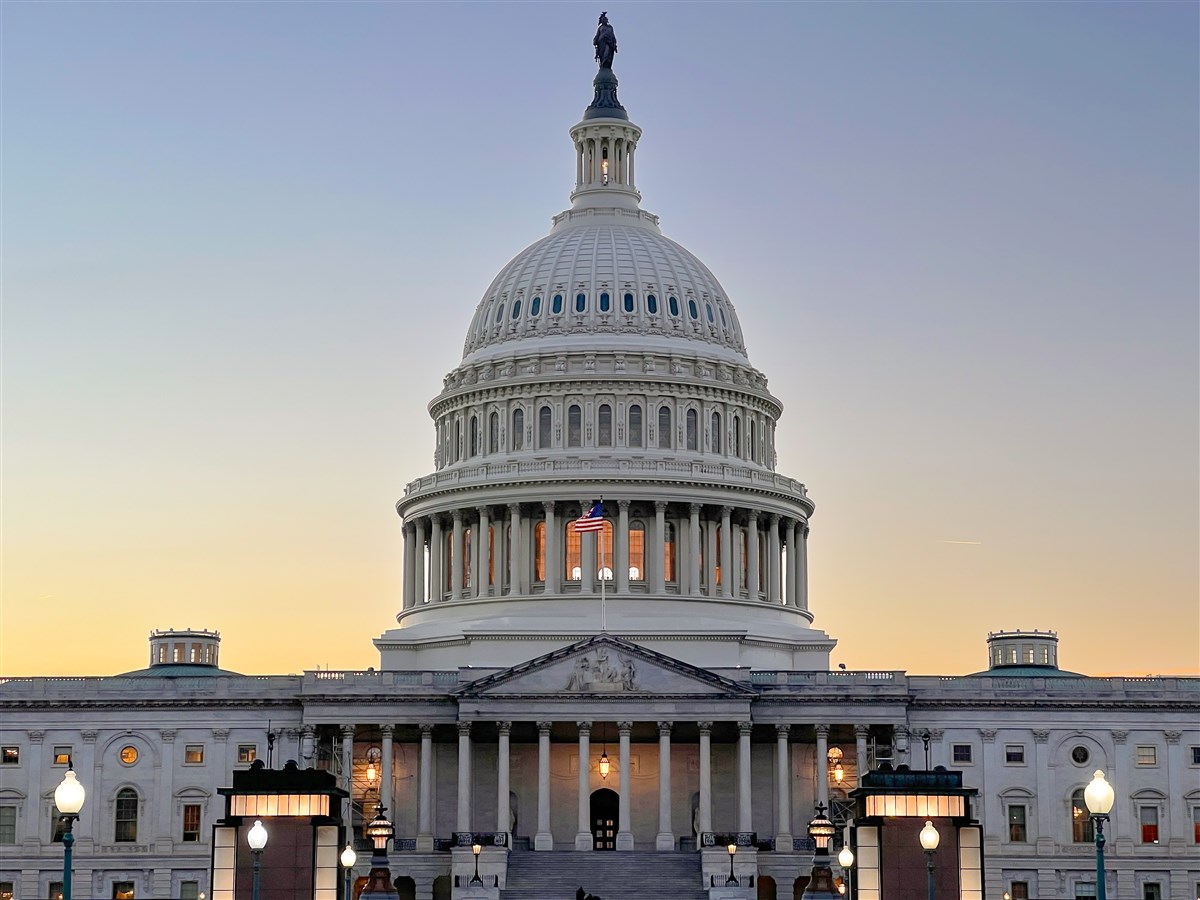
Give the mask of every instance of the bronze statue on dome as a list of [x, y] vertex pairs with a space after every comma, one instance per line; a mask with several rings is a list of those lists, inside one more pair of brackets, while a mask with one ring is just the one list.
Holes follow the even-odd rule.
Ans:
[[595, 57], [598, 61], [601, 69], [611, 69], [614, 56], [617, 51], [617, 47], [614, 30], [610, 24], [606, 12], [602, 12], [599, 18], [597, 31], [593, 41], [596, 51]]

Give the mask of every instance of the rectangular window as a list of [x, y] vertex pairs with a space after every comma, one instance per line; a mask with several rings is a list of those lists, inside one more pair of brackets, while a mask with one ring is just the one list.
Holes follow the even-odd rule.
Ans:
[[1012, 900], [1028, 900], [1029, 896], [1028, 886], [1028, 882], [1024, 881], [1015, 881], [1011, 883], [1011, 894]]
[[180, 900], [198, 900], [199, 896], [199, 882], [195, 881], [184, 881], [180, 883], [180, 892], [179, 896]]
[[1008, 805], [1009, 842], [1027, 842], [1026, 818], [1026, 806], [1022, 804]]
[[113, 900], [135, 900], [134, 883], [127, 881], [113, 882], [112, 896]]
[[952, 744], [952, 759], [955, 764], [970, 764], [972, 761], [972, 745], [968, 744]]
[[0, 881], [0, 900], [14, 900], [14, 883], [10, 881]]
[[53, 765], [60, 766], [65, 766], [71, 764], [72, 748], [70, 745], [56, 745], [53, 749]]
[[1155, 746], [1138, 746], [1136, 749], [1136, 766], [1157, 766], [1157, 755]]
[[0, 764], [15, 765], [20, 763], [20, 752], [18, 747], [14, 746], [3, 746], [0, 750]]
[[237, 750], [237, 761], [241, 764], [248, 764], [254, 762], [257, 758], [257, 748], [255, 744], [240, 744]]
[[1074, 893], [1075, 900], [1092, 900], [1097, 896], [1095, 883], [1088, 881], [1076, 882]]
[[196, 765], [203, 764], [204, 760], [204, 745], [200, 744], [189, 744], [185, 746], [185, 764], [190, 765]]
[[1141, 831], [1141, 842], [1147, 844], [1157, 844], [1159, 840], [1159, 815], [1157, 806], [1141, 806], [1139, 810], [1139, 819]]
[[1161, 890], [1161, 884], [1157, 882], [1148, 882], [1143, 884], [1143, 900], [1161, 900], [1162, 895]]
[[1011, 765], [1025, 765], [1025, 748], [1023, 744], [1007, 744], [1005, 747], [1005, 763]]
[[53, 881], [49, 883], [48, 897], [52, 900], [63, 900], [63, 882]]
[[[1193, 823], [1193, 839], [1195, 844], [1200, 844], [1200, 806], [1192, 807]], [[1198, 900], [1200, 900], [1200, 895], [1198, 895]]]
[[182, 842], [199, 842], [200, 838], [201, 816], [201, 806], [197, 804], [186, 804], [183, 808]]
[[17, 806], [0, 806], [0, 845], [12, 845], [16, 844], [16, 828]]
[[1192, 746], [1190, 749], [1190, 758], [1192, 766], [1200, 766], [1200, 746]]

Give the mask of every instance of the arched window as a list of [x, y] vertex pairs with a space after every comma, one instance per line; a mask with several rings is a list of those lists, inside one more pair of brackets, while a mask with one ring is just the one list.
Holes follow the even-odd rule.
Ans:
[[749, 454], [751, 461], [757, 461], [756, 423], [754, 419], [750, 418], [748, 424], [748, 432]]
[[138, 839], [138, 793], [132, 788], [123, 788], [117, 793], [115, 805], [114, 822], [114, 841], [121, 843], [136, 843]]
[[546, 577], [546, 524], [544, 520], [536, 523], [534, 530], [534, 581], [545, 583]]
[[452, 531], [448, 530], [445, 532], [444, 541], [445, 545], [444, 550], [444, 562], [445, 582], [443, 586], [443, 591], [451, 591], [453, 586], [453, 570], [454, 562], [459, 556], [455, 549]]
[[568, 447], [580, 447], [582, 438], [582, 422], [581, 407], [573, 403], [568, 409]]
[[596, 540], [596, 556], [594, 561], [596, 566], [595, 579], [609, 581], [613, 579], [613, 524], [606, 520], [602, 531], [588, 534], [582, 534], [574, 530], [573, 520], [569, 519], [564, 524], [564, 578], [568, 581], [578, 582], [582, 580], [583, 542]]
[[460, 557], [462, 564], [462, 583], [464, 590], [472, 587], [473, 551], [472, 540], [474, 529], [470, 526], [463, 527], [462, 540], [462, 550]]
[[511, 446], [513, 450], [519, 450], [523, 449], [524, 426], [524, 417], [523, 410], [519, 408], [513, 411], [512, 420]]
[[674, 525], [669, 522], [665, 524], [664, 535], [664, 548], [663, 569], [665, 582], [672, 583], [677, 582], [676, 559], [676, 533]]
[[611, 307], [610, 296], [607, 292], [600, 293], [599, 302], [599, 310], [602, 312], [609, 312]]
[[497, 306], [495, 318], [495, 323], [499, 324], [502, 320], [504, 312], [504, 304], [502, 303]]
[[647, 312], [652, 315], [656, 315], [658, 310], [657, 297], [653, 294], [648, 294], [646, 300], [646, 304]]
[[733, 418], [733, 430], [732, 445], [730, 449], [732, 454], [738, 457], [742, 457], [742, 449], [741, 426], [740, 417], [735, 415]]
[[749, 532], [747, 528], [741, 528], [738, 532], [740, 536], [739, 544], [740, 564], [739, 568], [740, 572], [740, 582], [739, 589], [748, 590], [748, 565], [749, 543]]
[[659, 408], [658, 415], [658, 433], [657, 438], [659, 449], [670, 449], [672, 445], [671, 437], [672, 421], [671, 411], [669, 407], [664, 405]]
[[689, 298], [688, 303], [689, 316], [694, 320], [698, 319], [698, 308], [695, 300]]
[[542, 299], [540, 295], [534, 297], [531, 303], [530, 312], [530, 317], [535, 318], [539, 316], [541, 311]]
[[625, 293], [623, 299], [624, 308], [625, 312], [630, 313], [634, 312], [635, 308], [635, 304], [634, 295], [631, 293]]
[[480, 443], [479, 440], [479, 421], [477, 416], [472, 415], [470, 421], [470, 457], [478, 456]]
[[711, 433], [710, 437], [711, 449], [713, 453], [721, 453], [723, 444], [722, 440], [721, 419], [720, 413], [714, 412], [711, 419]]
[[677, 298], [673, 296], [669, 296], [668, 301], [668, 310], [671, 317], [678, 318], [679, 316], [679, 307]]
[[521, 300], [517, 299], [513, 304], [511, 315], [511, 319], [515, 320], [519, 318], [521, 307]]
[[1071, 795], [1070, 810], [1072, 829], [1072, 838], [1074, 843], [1092, 843], [1095, 839], [1094, 826], [1085, 802], [1083, 788], [1077, 790]]
[[552, 313], [556, 315], [561, 314], [563, 310], [563, 296], [560, 294], [555, 294], [552, 300]]
[[499, 416], [497, 412], [493, 411], [489, 417], [488, 450], [489, 453], [497, 453], [499, 449]]
[[539, 417], [538, 428], [539, 436], [538, 441], [539, 449], [546, 449], [551, 447], [552, 443], [552, 412], [549, 406], [542, 406], [539, 411]]
[[563, 538], [563, 545], [565, 549], [564, 558], [564, 580], [578, 582], [582, 580], [582, 535], [572, 527], [573, 523], [569, 519], [566, 523]]
[[686, 439], [686, 449], [693, 451], [698, 450], [698, 415], [695, 409], [688, 409], [685, 417]]
[[612, 447], [612, 410], [610, 404], [601, 404], [598, 409], [597, 420], [597, 446], [604, 447]]
[[586, 294], [582, 293], [576, 294], [575, 303], [575, 308], [577, 313], [582, 313], [586, 311], [587, 303]]
[[639, 404], [634, 404], [629, 407], [628, 416], [628, 437], [627, 446], [632, 447], [643, 447], [643, 432], [642, 409]]
[[628, 577], [631, 582], [642, 582], [646, 581], [645, 562], [645, 525], [639, 521], [630, 522], [629, 531], [629, 560]]

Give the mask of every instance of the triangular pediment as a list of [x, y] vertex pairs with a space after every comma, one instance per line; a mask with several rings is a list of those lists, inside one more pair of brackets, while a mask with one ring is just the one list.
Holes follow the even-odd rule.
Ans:
[[601, 634], [462, 686], [455, 693], [465, 697], [543, 696], [575, 696], [612, 699], [640, 697], [704, 697], [743, 698], [757, 694], [751, 687], [614, 636]]

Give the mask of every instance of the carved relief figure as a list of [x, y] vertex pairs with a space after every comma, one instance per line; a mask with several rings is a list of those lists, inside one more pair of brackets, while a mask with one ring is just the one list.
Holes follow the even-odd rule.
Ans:
[[617, 47], [614, 30], [610, 24], [606, 12], [602, 12], [599, 18], [597, 31], [593, 41], [596, 51], [595, 56], [601, 69], [611, 69], [614, 56], [617, 51]]

